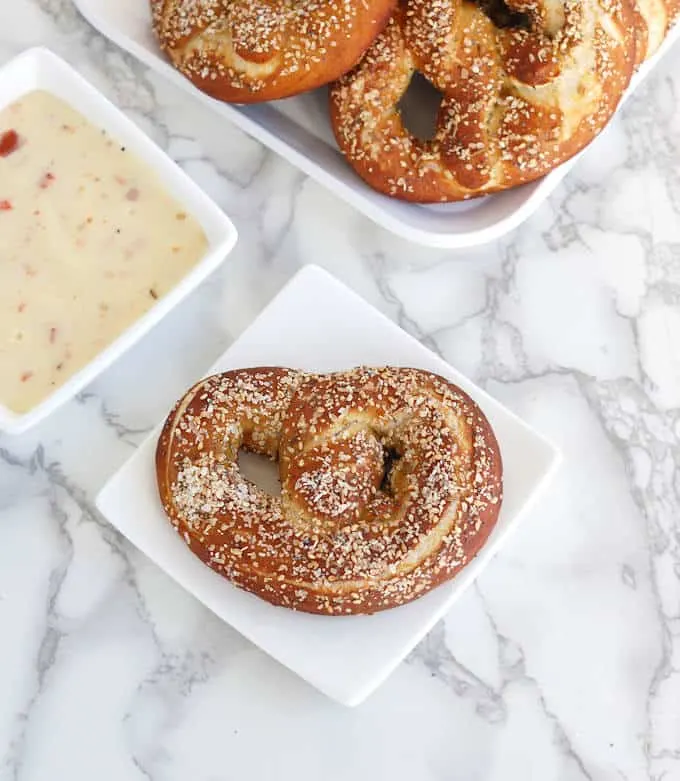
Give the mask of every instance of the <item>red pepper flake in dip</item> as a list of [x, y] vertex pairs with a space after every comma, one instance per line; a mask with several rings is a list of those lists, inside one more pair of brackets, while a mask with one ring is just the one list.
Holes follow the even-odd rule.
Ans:
[[8, 200], [0, 200], [0, 211], [9, 211], [13, 209], [12, 203]]
[[0, 134], [0, 157], [7, 157], [18, 149], [20, 140], [18, 133], [14, 130], [10, 130]]
[[55, 181], [56, 177], [53, 173], [48, 171], [44, 174], [39, 183], [39, 187], [42, 189], [46, 189]]

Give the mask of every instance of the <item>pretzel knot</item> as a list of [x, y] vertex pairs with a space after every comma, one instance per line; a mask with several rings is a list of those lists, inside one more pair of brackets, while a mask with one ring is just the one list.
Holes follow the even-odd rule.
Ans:
[[[156, 460], [160, 496], [166, 513], [187, 544], [204, 562], [239, 586], [273, 603], [312, 613], [339, 614], [370, 613], [407, 603], [454, 576], [477, 552], [496, 523], [501, 501], [501, 460], [496, 439], [483, 413], [463, 391], [434, 374], [414, 369], [360, 369], [329, 375], [310, 375], [286, 369], [262, 368], [217, 374], [192, 388], [168, 417], [158, 444]], [[281, 497], [269, 495], [247, 480], [239, 471], [237, 456], [242, 448], [279, 460]]]
[[[484, 5], [466, 0], [409, 0], [400, 7], [360, 64], [331, 89], [331, 117], [338, 143], [355, 170], [373, 187], [390, 195], [417, 202], [454, 201], [501, 190], [541, 177], [582, 149], [606, 125], [632, 76], [636, 54], [635, 17], [628, 0], [507, 0], [507, 5], [491, 0]], [[404, 128], [398, 105], [418, 70], [442, 94], [434, 137], [423, 141]]]

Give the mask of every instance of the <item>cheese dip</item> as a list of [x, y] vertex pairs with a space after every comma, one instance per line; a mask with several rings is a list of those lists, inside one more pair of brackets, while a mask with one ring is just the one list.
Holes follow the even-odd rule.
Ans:
[[31, 409], [88, 363], [168, 292], [207, 252], [207, 239], [201, 227], [165, 190], [153, 171], [141, 160], [50, 92], [34, 91], [0, 112], [0, 404], [20, 414]]

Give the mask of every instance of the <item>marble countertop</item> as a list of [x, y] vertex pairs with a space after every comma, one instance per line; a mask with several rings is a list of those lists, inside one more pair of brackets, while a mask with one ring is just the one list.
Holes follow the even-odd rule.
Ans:
[[[219, 120], [110, 45], [83, 22], [69, 0], [6, 0], [0, 4], [0, 63], [32, 44], [45, 44], [70, 61], [155, 138], [236, 221], [242, 240], [224, 268], [74, 402], [22, 439], [0, 438], [0, 781], [75, 779], [179, 781], [393, 779], [397, 781], [607, 781], [680, 780], [680, 50], [676, 48], [547, 203], [517, 232], [494, 245], [458, 253], [417, 248], [389, 235], [258, 144]], [[376, 695], [355, 711], [336, 706], [276, 664], [197, 603], [115, 533], [93, 510], [93, 496], [192, 380], [208, 367], [302, 264], [321, 264], [561, 446], [566, 459], [559, 475], [502, 554]]]

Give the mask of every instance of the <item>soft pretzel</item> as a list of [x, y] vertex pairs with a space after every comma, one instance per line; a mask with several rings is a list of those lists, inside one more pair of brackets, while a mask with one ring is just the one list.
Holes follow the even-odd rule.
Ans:
[[354, 66], [368, 46], [383, 28], [396, 4], [395, 0], [247, 0], [151, 0], [154, 30], [161, 45], [177, 68], [202, 90], [219, 99], [230, 102], [247, 103], [284, 98], [325, 84], [337, 78]]
[[[468, 0], [408, 0], [395, 13], [387, 27], [357, 67], [331, 88], [331, 118], [337, 141], [352, 166], [375, 189], [406, 200], [420, 202], [455, 201], [509, 188], [542, 176], [578, 152], [600, 132], [616, 108], [633, 72], [636, 46], [633, 11], [627, 0], [507, 0], [506, 18], [493, 20], [494, 12]], [[418, 70], [443, 94], [433, 139], [419, 140], [403, 126], [398, 104]]]
[[[449, 579], [476, 554], [496, 522], [501, 502], [501, 458], [492, 429], [480, 409], [464, 392], [436, 375], [413, 369], [359, 369], [325, 376], [307, 375], [285, 369], [263, 368], [225, 373], [206, 379], [188, 392], [168, 418], [157, 446], [157, 476], [162, 503], [174, 526], [194, 552], [213, 569], [271, 603], [313, 613], [336, 614], [370, 613], [407, 603]], [[279, 460], [282, 497], [269, 496], [240, 475], [236, 458], [241, 447]]]

